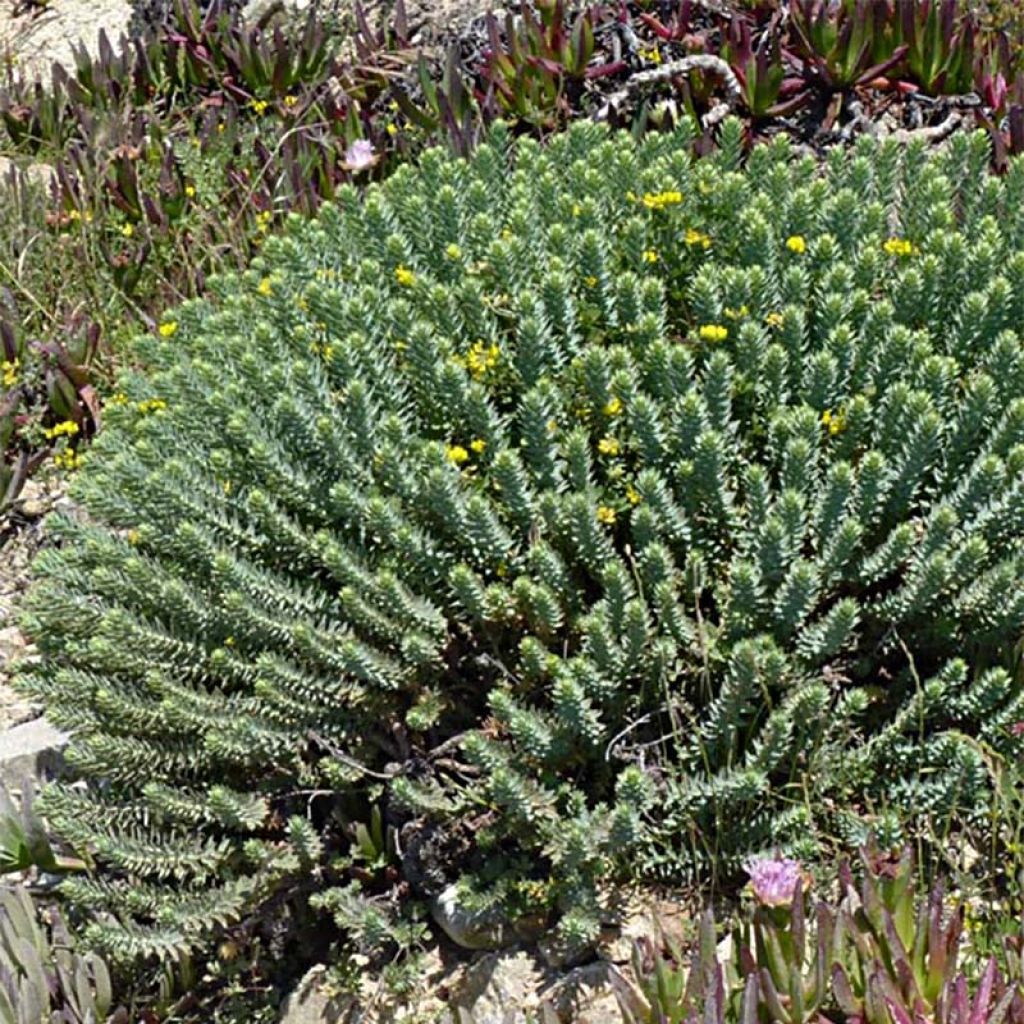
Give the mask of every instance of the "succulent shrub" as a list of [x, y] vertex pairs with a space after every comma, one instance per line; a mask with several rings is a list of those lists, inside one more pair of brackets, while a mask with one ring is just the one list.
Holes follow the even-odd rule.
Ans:
[[60, 544], [42, 555], [25, 622], [44, 655], [21, 681], [73, 735], [67, 761], [91, 786], [50, 789], [44, 805], [50, 823], [97, 866], [97, 877], [65, 882], [98, 915], [90, 938], [114, 953], [173, 952], [258, 906], [345, 881], [332, 866], [347, 823], [364, 822], [380, 796], [401, 839], [401, 872], [416, 893], [431, 895], [460, 875], [478, 896], [500, 875], [505, 896], [557, 912], [567, 940], [594, 935], [602, 880], [622, 870], [690, 871], [713, 849], [727, 868], [768, 843], [808, 851], [818, 825], [860, 828], [858, 810], [883, 805], [942, 819], [984, 814], [989, 794], [981, 747], [1020, 753], [1021, 681], [1011, 671], [1024, 614], [1024, 354], [1016, 329], [1024, 312], [1024, 162], [987, 179], [985, 136], [960, 137], [943, 157], [868, 141], [820, 166], [776, 141], [739, 166], [742, 126], [727, 121], [716, 157], [693, 159], [690, 126], [640, 141], [582, 123], [544, 147], [498, 126], [468, 162], [433, 149], [363, 195], [349, 186], [311, 222], [297, 217], [242, 274], [213, 278], [208, 297], [177, 308], [174, 336], [139, 339], [140, 373], [129, 374], [74, 488], [90, 518], [52, 522]]

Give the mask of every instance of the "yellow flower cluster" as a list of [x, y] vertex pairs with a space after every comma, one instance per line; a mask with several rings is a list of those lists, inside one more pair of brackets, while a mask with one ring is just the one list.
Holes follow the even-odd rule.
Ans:
[[460, 445], [449, 445], [446, 450], [446, 458], [456, 465], [460, 465], [466, 462], [470, 457], [469, 453], [466, 448]]
[[55, 453], [53, 458], [54, 464], [58, 469], [73, 470], [79, 468], [84, 458], [72, 449], [67, 449]]
[[745, 303], [738, 308], [726, 307], [723, 311], [725, 318], [736, 320], [749, 316], [750, 312], [749, 308]]
[[477, 454], [482, 454], [486, 448], [486, 441], [480, 437], [470, 442], [470, 449]]
[[18, 380], [18, 372], [20, 365], [20, 361], [16, 359], [12, 361], [3, 361], [0, 365], [0, 381], [5, 388], [10, 388], [14, 387]]
[[807, 244], [803, 236], [799, 235], [793, 235], [786, 239], [786, 246], [788, 250], [796, 254], [800, 255], [806, 252]]
[[776, 328], [781, 327], [785, 321], [782, 313], [776, 311], [772, 311], [765, 315], [765, 322], [769, 327]]
[[652, 210], [661, 209], [673, 205], [679, 205], [682, 201], [682, 193], [678, 191], [664, 191], [657, 193], [645, 193], [642, 198], [642, 202], [645, 207]]
[[477, 341], [470, 349], [465, 358], [464, 364], [473, 378], [477, 380], [482, 379], [489, 370], [496, 366], [500, 359], [500, 347], [496, 344], [487, 345], [482, 341]]
[[604, 414], [610, 417], [618, 416], [622, 411], [623, 404], [620, 398], [614, 396], [604, 405], [603, 410]]
[[845, 430], [846, 424], [845, 414], [840, 410], [834, 413], [830, 410], [826, 409], [822, 414], [821, 419], [822, 424], [827, 428], [829, 434], [834, 436]]
[[887, 255], [901, 257], [905, 257], [915, 254], [918, 250], [916, 246], [908, 240], [894, 237], [887, 239], [883, 244], [883, 248]]
[[631, 505], [636, 505], [640, 503], [642, 499], [640, 494], [631, 483], [627, 483], [625, 491], [626, 497]]
[[270, 210], [264, 210], [257, 213], [255, 218], [257, 231], [262, 234], [267, 232], [273, 217], [273, 212]]
[[605, 525], [614, 525], [617, 519], [617, 514], [614, 508], [602, 505], [597, 508], [596, 517], [599, 522]]
[[652, 264], [658, 261], [659, 257], [658, 253], [652, 249], [647, 249], [642, 254], [642, 258], [644, 262]]
[[77, 423], [70, 420], [66, 420], [44, 431], [46, 439], [55, 439], [64, 436], [72, 437], [78, 434], [80, 429]]
[[604, 437], [599, 440], [597, 446], [600, 453], [604, 455], [615, 456], [619, 454], [621, 450], [621, 445], [618, 439], [611, 437]]
[[255, 99], [250, 102], [251, 109], [258, 115], [262, 115], [266, 110], [269, 104], [267, 100], [255, 100]]
[[121, 233], [124, 237], [129, 238], [133, 236], [134, 232], [134, 226], [130, 223], [126, 223], [121, 229]]
[[158, 330], [159, 335], [166, 339], [170, 338], [176, 333], [178, 326], [177, 321], [168, 321], [159, 325]]
[[270, 297], [273, 293], [273, 288], [271, 278], [267, 276], [261, 279], [257, 287], [257, 292], [264, 297]]
[[461, 248], [455, 243], [450, 243], [446, 248], [445, 253], [448, 258], [452, 260], [458, 260], [461, 258], [462, 254]]
[[692, 247], [700, 247], [706, 250], [711, 247], [711, 238], [705, 233], [691, 227], [686, 229], [684, 240], [686, 245]]
[[699, 327], [698, 334], [700, 340], [713, 343], [725, 341], [728, 336], [728, 330], [725, 326], [714, 324], [706, 324]]
[[395, 278], [399, 285], [403, 287], [411, 287], [415, 282], [416, 278], [414, 272], [408, 268], [400, 265], [395, 270]]
[[137, 406], [139, 412], [144, 413], [154, 412], [166, 409], [167, 402], [162, 399], [156, 398], [139, 402]]

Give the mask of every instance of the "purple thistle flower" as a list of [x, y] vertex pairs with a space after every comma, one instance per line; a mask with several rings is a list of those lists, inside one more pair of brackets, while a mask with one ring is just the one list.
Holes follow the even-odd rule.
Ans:
[[791, 858], [755, 858], [747, 862], [745, 869], [750, 877], [752, 889], [758, 901], [767, 906], [785, 906], [791, 904], [798, 882], [802, 887], [806, 885], [807, 877], [800, 863]]
[[347, 149], [344, 156], [344, 160], [348, 169], [354, 171], [364, 170], [372, 166], [377, 160], [372, 143], [368, 140], [358, 138]]

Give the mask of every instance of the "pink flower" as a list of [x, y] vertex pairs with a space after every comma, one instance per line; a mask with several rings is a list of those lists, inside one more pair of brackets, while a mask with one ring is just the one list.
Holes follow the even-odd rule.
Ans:
[[796, 860], [785, 858], [756, 858], [747, 862], [745, 869], [750, 877], [752, 889], [758, 901], [767, 906], [785, 906], [791, 903], [798, 883], [804, 888], [807, 883], [807, 877], [801, 865]]
[[345, 166], [352, 171], [362, 171], [374, 165], [377, 161], [372, 144], [369, 140], [360, 139], [353, 142], [347, 149], [344, 155]]

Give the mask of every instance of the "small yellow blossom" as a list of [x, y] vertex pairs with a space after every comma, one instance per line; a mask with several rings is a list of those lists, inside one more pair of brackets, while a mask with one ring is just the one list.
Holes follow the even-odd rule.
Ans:
[[604, 437], [599, 440], [597, 446], [600, 453], [604, 455], [615, 456], [619, 454], [621, 450], [621, 445], [618, 439], [611, 437]]
[[226, 647], [234, 647], [236, 642], [234, 636], [229, 636], [225, 639], [224, 643]]
[[386, 131], [388, 135], [393, 137], [398, 134], [398, 129], [397, 125], [391, 122], [386, 125]]
[[698, 332], [699, 337], [702, 341], [713, 342], [720, 342], [726, 340], [728, 333], [728, 329], [722, 325], [710, 324], [701, 325]]
[[298, 103], [298, 98], [293, 95], [286, 95], [283, 100], [284, 105], [287, 107], [292, 107]]
[[584, 280], [586, 287], [591, 289], [596, 287], [598, 283], [598, 278], [593, 275], [588, 275]]
[[452, 260], [458, 260], [461, 258], [462, 254], [461, 248], [455, 243], [451, 243], [446, 248], [445, 252], [447, 257]]
[[582, 206], [578, 203], [574, 203], [572, 209], [572, 216], [579, 217], [582, 213]]
[[78, 221], [81, 217], [81, 212], [76, 208], [72, 208], [68, 213], [68, 217], [70, 221]]
[[129, 238], [134, 234], [134, 228], [132, 224], [129, 223], [124, 225], [121, 229], [121, 233], [124, 237]]
[[138, 544], [141, 536], [139, 531], [136, 529], [130, 529], [127, 533], [126, 538], [127, 542], [133, 546]]
[[78, 424], [73, 421], [65, 420], [48, 429], [44, 432], [47, 439], [54, 439], [62, 436], [66, 436], [70, 437], [78, 434], [80, 431]]
[[775, 328], [781, 327], [784, 322], [784, 318], [781, 312], [773, 311], [766, 314], [765, 319], [766, 324], [770, 327]]
[[883, 248], [886, 253], [891, 256], [905, 257], [912, 255], [918, 251], [916, 246], [908, 240], [893, 237], [886, 240], [883, 244]]
[[257, 287], [257, 290], [260, 295], [266, 297], [271, 297], [273, 290], [272, 283], [270, 277], [263, 277], [260, 281]]
[[723, 312], [726, 318], [735, 320], [744, 318], [750, 315], [749, 307], [745, 304], [744, 304], [737, 308], [726, 307]]
[[470, 458], [469, 453], [466, 448], [460, 445], [449, 445], [446, 450], [446, 455], [447, 459], [458, 466], [464, 463]]
[[625, 491], [626, 497], [631, 505], [636, 505], [640, 503], [642, 499], [640, 494], [631, 483], [627, 483]]
[[196, 194], [196, 190], [194, 185], [190, 184], [186, 184], [184, 188], [185, 195], [190, 198], [194, 197]]
[[663, 191], [658, 193], [645, 193], [642, 200], [644, 206], [649, 209], [662, 209], [668, 206], [681, 204], [682, 200], [682, 193], [678, 191]]
[[166, 401], [158, 398], [145, 400], [138, 403], [137, 407], [140, 412], [144, 413], [160, 411], [166, 409]]
[[618, 416], [622, 411], [623, 404], [620, 398], [614, 396], [604, 405], [603, 410], [604, 414], [610, 417]]
[[596, 514], [597, 521], [605, 525], [614, 525], [617, 518], [617, 514], [614, 508], [602, 505], [598, 507]]
[[788, 237], [785, 244], [788, 250], [799, 255], [805, 253], [807, 246], [806, 241], [802, 235], [793, 235]]
[[225, 480], [222, 485], [222, 488], [225, 495], [230, 495], [232, 491], [233, 486], [231, 480]]
[[498, 345], [493, 343], [488, 346], [482, 341], [478, 341], [471, 348], [465, 358], [465, 365], [474, 379], [480, 379], [500, 361], [500, 349]]
[[644, 262], [652, 264], [657, 262], [659, 258], [658, 253], [652, 249], [647, 249], [642, 254], [642, 258]]
[[504, 578], [508, 576], [509, 569], [506, 563], [500, 562], [496, 568], [496, 575], [500, 578]]
[[547, 423], [547, 428], [548, 432], [553, 434], [557, 432], [558, 428], [558, 422], [554, 419], [550, 419]]
[[686, 229], [684, 240], [686, 245], [692, 247], [698, 246], [706, 250], [711, 247], [711, 238], [705, 233], [691, 227]]
[[321, 355], [324, 361], [329, 363], [333, 360], [334, 348], [332, 344], [324, 344], [321, 351]]
[[54, 464], [58, 469], [73, 470], [79, 468], [82, 463], [82, 456], [70, 449], [56, 452], [53, 457]]
[[126, 404], [128, 400], [128, 396], [122, 392], [116, 392], [108, 401], [108, 405], [118, 406]]
[[159, 325], [158, 330], [159, 335], [166, 339], [172, 337], [176, 332], [178, 328], [177, 322], [172, 320]]
[[20, 361], [16, 359], [12, 361], [3, 361], [0, 365], [0, 371], [2, 371], [2, 383], [5, 388], [10, 388], [14, 387], [18, 380], [18, 372], [20, 365]]
[[486, 448], [487, 444], [485, 440], [481, 438], [476, 438], [470, 442], [470, 449], [475, 453], [479, 454], [483, 453]]
[[655, 46], [649, 50], [639, 50], [639, 55], [644, 59], [656, 65], [660, 65], [662, 62], [662, 56], [660, 50], [657, 46]]
[[404, 287], [409, 287], [413, 285], [416, 279], [414, 272], [404, 266], [400, 266], [395, 269], [395, 277], [398, 284]]
[[258, 115], [262, 115], [266, 110], [268, 106], [268, 101], [264, 100], [251, 100], [250, 105], [251, 109]]
[[221, 134], [225, 131], [225, 127], [226, 127], [224, 122], [218, 122], [216, 129], [219, 134]]
[[830, 410], [826, 409], [822, 414], [821, 419], [822, 424], [827, 428], [829, 434], [834, 436], [842, 432], [846, 426], [845, 415], [841, 410], [834, 413]]

